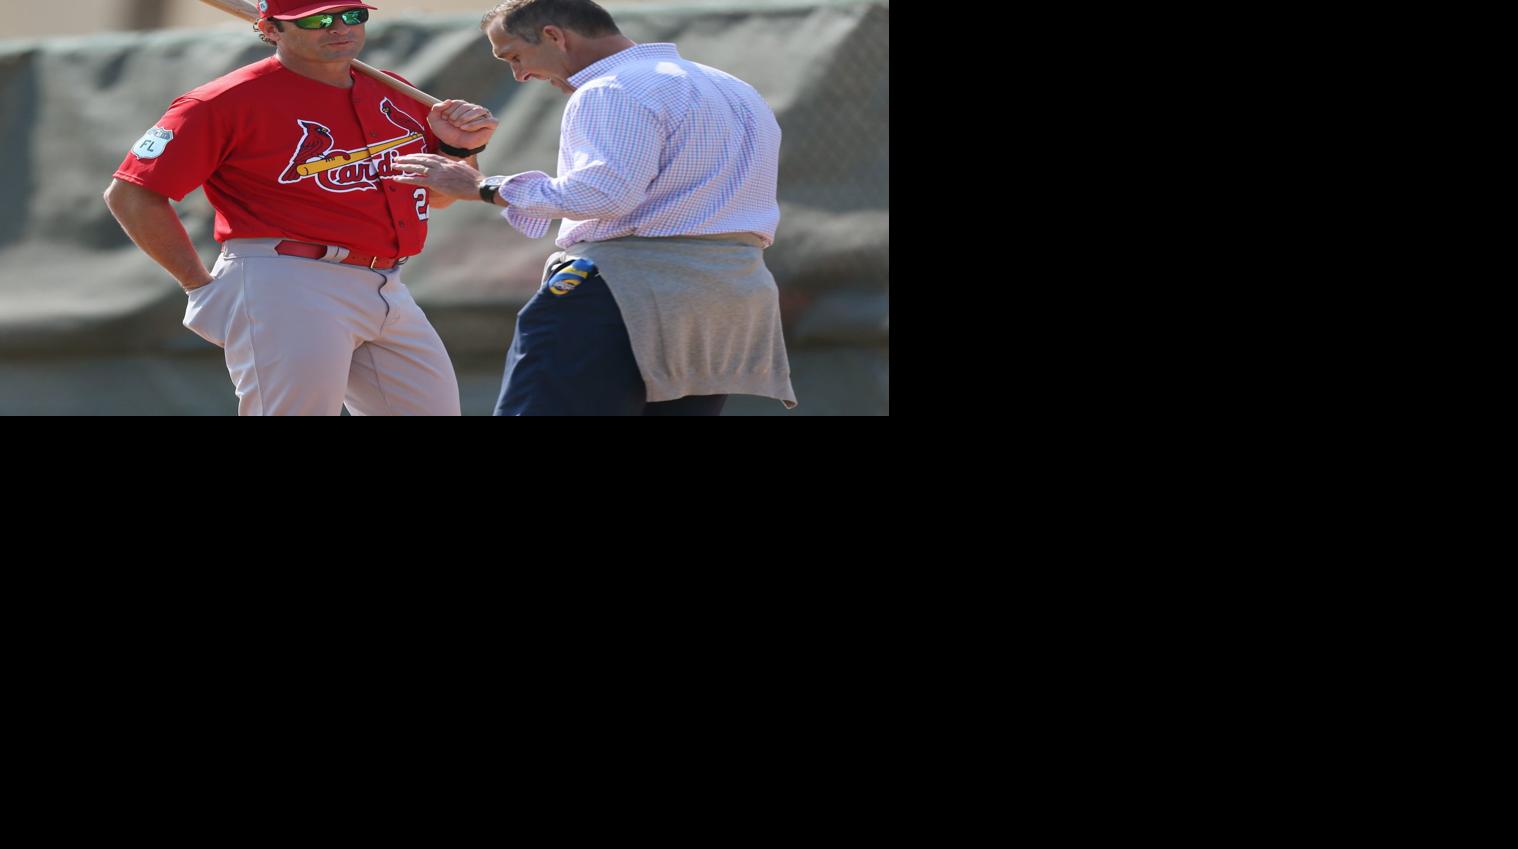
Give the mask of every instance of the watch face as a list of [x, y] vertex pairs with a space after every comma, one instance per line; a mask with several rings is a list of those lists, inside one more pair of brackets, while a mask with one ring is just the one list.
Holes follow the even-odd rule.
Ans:
[[492, 202], [500, 186], [506, 182], [507, 178], [503, 176], [490, 177], [483, 181], [480, 189], [481, 199], [487, 202]]

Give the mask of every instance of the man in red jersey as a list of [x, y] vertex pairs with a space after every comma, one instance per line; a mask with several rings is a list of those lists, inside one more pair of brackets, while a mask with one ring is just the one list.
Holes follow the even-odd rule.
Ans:
[[[493, 134], [498, 122], [485, 107], [453, 99], [428, 107], [354, 71], [351, 64], [362, 48], [371, 5], [310, 0], [260, 0], [259, 36], [276, 47], [274, 57], [249, 65], [182, 95], [126, 156], [104, 198], [132, 241], [176, 278], [189, 297], [183, 325], [223, 349], [242, 415], [338, 415], [345, 404], [352, 415], [459, 415], [458, 381], [443, 343], [401, 280], [401, 265], [424, 248], [430, 210], [452, 202], [389, 180], [395, 156], [432, 151], [471, 163]], [[214, 236], [223, 249], [213, 269], [207, 271], [171, 205], [202, 185], [216, 214]]]

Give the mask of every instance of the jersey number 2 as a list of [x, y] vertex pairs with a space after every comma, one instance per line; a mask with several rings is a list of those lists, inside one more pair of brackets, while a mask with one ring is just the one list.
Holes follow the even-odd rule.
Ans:
[[416, 200], [416, 209], [419, 220], [425, 221], [429, 219], [428, 196], [426, 189], [418, 189], [413, 193]]

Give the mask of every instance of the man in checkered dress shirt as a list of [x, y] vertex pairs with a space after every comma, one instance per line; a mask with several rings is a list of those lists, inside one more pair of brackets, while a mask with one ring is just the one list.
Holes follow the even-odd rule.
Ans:
[[551, 218], [562, 219], [556, 243], [562, 250], [548, 258], [542, 288], [519, 314], [496, 414], [717, 415], [729, 393], [756, 394], [796, 406], [780, 320], [777, 289], [761, 253], [772, 244], [780, 215], [776, 195], [780, 130], [771, 110], [752, 87], [730, 74], [684, 59], [673, 44], [638, 44], [622, 35], [608, 13], [590, 0], [512, 0], [491, 10], [481, 22], [496, 57], [510, 65], [517, 82], [543, 80], [571, 96], [563, 116], [557, 178], [540, 171], [488, 178], [465, 163], [425, 153], [399, 158], [396, 180], [462, 199], [476, 198], [497, 204], [509, 224], [533, 239], [546, 235]]

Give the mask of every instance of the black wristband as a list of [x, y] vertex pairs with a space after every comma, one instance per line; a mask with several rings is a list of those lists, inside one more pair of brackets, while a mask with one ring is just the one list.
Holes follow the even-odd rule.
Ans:
[[457, 148], [439, 140], [439, 148], [441, 153], [458, 158], [465, 158], [476, 155], [485, 150], [486, 144], [474, 149]]

